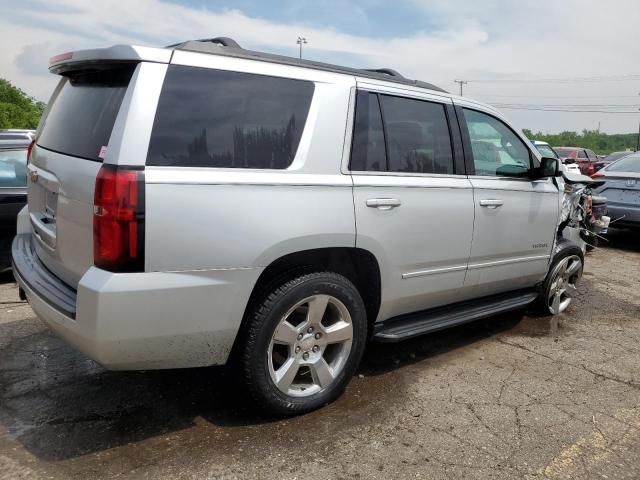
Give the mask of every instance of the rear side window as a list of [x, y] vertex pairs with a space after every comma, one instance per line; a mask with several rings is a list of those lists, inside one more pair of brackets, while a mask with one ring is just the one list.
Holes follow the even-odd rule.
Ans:
[[451, 142], [444, 105], [426, 101], [359, 91], [357, 97], [350, 169], [354, 171], [384, 171], [409, 173], [452, 174], [454, 170]]
[[61, 153], [90, 160], [101, 161], [104, 154], [103, 147], [107, 146], [115, 121], [134, 70], [135, 64], [112, 67], [106, 66], [98, 70], [73, 72], [61, 80], [50, 102], [39, 132], [37, 142], [39, 146]]
[[350, 169], [356, 171], [386, 171], [386, 155], [384, 134], [381, 114], [377, 95], [362, 91], [358, 91], [356, 101], [356, 110], [352, 151]]
[[26, 168], [27, 153], [27, 149], [19, 149], [15, 150], [0, 150], [0, 188], [22, 187], [26, 187], [27, 179], [27, 166]]
[[283, 169], [289, 167], [295, 156], [306, 120], [314, 90], [313, 82], [235, 72], [171, 65], [168, 69], [158, 105], [148, 152], [147, 165], [166, 166]]

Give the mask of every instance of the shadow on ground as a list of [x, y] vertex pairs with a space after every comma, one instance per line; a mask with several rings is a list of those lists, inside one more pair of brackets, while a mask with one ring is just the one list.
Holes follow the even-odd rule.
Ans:
[[[370, 423], [372, 418], [383, 418], [395, 402], [402, 401], [402, 392], [411, 375], [402, 375], [408, 365], [428, 360], [424, 368], [433, 368], [439, 356], [511, 329], [528, 330], [527, 324], [539, 325], [539, 319], [523, 318], [524, 312], [514, 312], [397, 344], [371, 344], [360, 367], [360, 378], [356, 377], [340, 400], [318, 412], [284, 422], [256, 414], [237, 384], [238, 377], [222, 368], [135, 372], [109, 372], [66, 345], [32, 318], [0, 325], [0, 336], [14, 339], [0, 351], [0, 423], [9, 430], [10, 436], [41, 460], [54, 461], [66, 460], [189, 428], [202, 421], [213, 427], [225, 429], [227, 436], [249, 437], [249, 441], [268, 441], [284, 434], [295, 437], [298, 431], [315, 427], [338, 430], [352, 427], [356, 423]], [[226, 446], [209, 442], [212, 453]], [[24, 330], [25, 323], [30, 324], [31, 331]], [[530, 333], [539, 334], [537, 325]]]

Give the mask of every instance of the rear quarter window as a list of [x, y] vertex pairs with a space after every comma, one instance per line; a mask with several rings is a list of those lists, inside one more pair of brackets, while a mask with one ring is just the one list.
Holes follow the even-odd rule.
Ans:
[[147, 165], [166, 166], [273, 169], [285, 169], [291, 164], [295, 156], [306, 120], [314, 90], [313, 82], [236, 72], [172, 65], [168, 69], [159, 101], [147, 156]]

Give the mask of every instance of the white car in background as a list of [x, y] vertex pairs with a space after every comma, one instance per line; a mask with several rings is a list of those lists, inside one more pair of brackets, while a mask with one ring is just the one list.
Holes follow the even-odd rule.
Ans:
[[581, 174], [579, 167], [576, 163], [564, 163], [562, 160], [552, 147], [546, 142], [536, 140], [532, 140], [532, 142], [538, 151], [545, 157], [557, 158], [560, 160], [561, 170], [565, 173]]

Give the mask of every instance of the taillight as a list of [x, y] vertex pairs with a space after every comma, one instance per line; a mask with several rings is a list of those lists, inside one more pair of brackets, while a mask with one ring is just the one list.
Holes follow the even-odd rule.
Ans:
[[93, 224], [94, 236], [94, 263], [96, 267], [113, 272], [135, 272], [144, 270], [144, 170], [133, 167], [126, 167], [104, 164], [100, 169], [95, 183]]
[[29, 144], [27, 151], [27, 164], [29, 164], [32, 151], [35, 144], [35, 140], [31, 140], [33, 141]]

